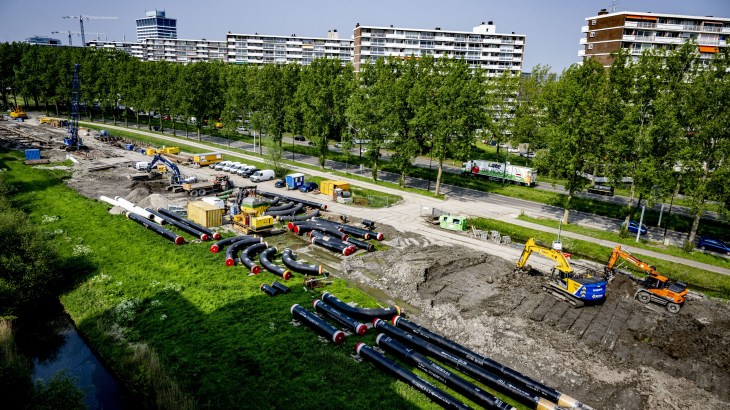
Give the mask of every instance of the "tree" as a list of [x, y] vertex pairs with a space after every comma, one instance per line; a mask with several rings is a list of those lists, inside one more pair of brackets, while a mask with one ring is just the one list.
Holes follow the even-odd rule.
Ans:
[[488, 87], [486, 91], [487, 109], [485, 112], [489, 115], [489, 120], [486, 125], [486, 129], [491, 138], [497, 145], [497, 159], [499, 162], [499, 152], [502, 144], [510, 140], [514, 139], [515, 117], [516, 103], [520, 81], [519, 75], [513, 73], [509, 70], [504, 70], [502, 74], [488, 82]]
[[[512, 140], [519, 143], [526, 143], [528, 147], [527, 152], [534, 151], [543, 144], [542, 131], [541, 129], [544, 115], [542, 108], [545, 88], [556, 79], [556, 75], [550, 72], [550, 67], [538, 65], [531, 70], [530, 74], [523, 77], [519, 83], [518, 96], [516, 100], [515, 115]], [[526, 165], [529, 165], [529, 154], [526, 160]]]
[[416, 116], [415, 107], [409, 103], [410, 92], [416, 83], [419, 75], [418, 60], [412, 55], [410, 59], [400, 60], [390, 60], [397, 68], [397, 78], [386, 101], [385, 116], [386, 128], [392, 131], [387, 134], [393, 142], [387, 145], [395, 151], [389, 156], [392, 163], [400, 173], [399, 183], [401, 187], [405, 187], [405, 173], [411, 166], [421, 147], [422, 137], [426, 132], [417, 127], [417, 123], [413, 121]]
[[294, 64], [268, 64], [253, 72], [251, 86], [249, 90], [257, 115], [258, 129], [272, 137], [275, 142], [281, 147], [282, 143], [282, 135], [286, 125], [286, 117], [287, 111], [293, 109], [294, 98], [299, 82], [300, 65]]
[[205, 62], [195, 62], [186, 67], [187, 75], [186, 92], [186, 98], [188, 106], [188, 113], [195, 118], [195, 123], [198, 135], [198, 141], [200, 141], [200, 135], [204, 120], [215, 113], [215, 104], [213, 103], [219, 97], [215, 95], [218, 93], [218, 78], [214, 75], [213, 70], [218, 67]]

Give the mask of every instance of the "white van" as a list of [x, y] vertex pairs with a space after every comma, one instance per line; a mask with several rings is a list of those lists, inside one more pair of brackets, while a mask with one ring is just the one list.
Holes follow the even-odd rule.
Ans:
[[225, 172], [230, 172], [233, 167], [235, 166], [239, 166], [242, 164], [239, 162], [233, 162], [231, 163], [221, 169]]
[[253, 182], [261, 182], [269, 180], [273, 180], [275, 178], [275, 174], [273, 170], [262, 170], [254, 173], [249, 179]]
[[218, 171], [222, 170], [223, 168], [232, 164], [232, 161], [224, 161], [215, 166], [215, 170]]

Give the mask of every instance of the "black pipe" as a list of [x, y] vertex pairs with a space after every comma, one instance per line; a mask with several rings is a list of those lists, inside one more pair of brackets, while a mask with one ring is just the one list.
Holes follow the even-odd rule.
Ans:
[[171, 225], [187, 233], [195, 236], [199, 238], [203, 241], [207, 241], [210, 237], [205, 233], [185, 224], [161, 214], [157, 212], [151, 208], [145, 208], [145, 210], [161, 218]]
[[253, 237], [255, 238], [247, 238], [234, 242], [229, 246], [227, 248], [225, 254], [226, 258], [225, 262], [226, 266], [234, 266], [238, 251], [250, 245], [263, 242], [263, 238]]
[[282, 284], [276, 281], [274, 281], [271, 286], [273, 288], [280, 292], [282, 294], [290, 293], [291, 292], [290, 288], [289, 288]]
[[345, 256], [351, 255], [354, 251], [354, 249], [347, 245], [341, 242], [328, 241], [324, 239], [315, 237], [311, 237], [311, 244], [318, 245], [332, 251], [337, 253], [341, 253]]
[[382, 370], [392, 374], [397, 378], [425, 394], [429, 398], [443, 407], [447, 409], [466, 410], [472, 408], [457, 400], [440, 389], [414, 374], [382, 355], [363, 343], [359, 343], [356, 347], [356, 352], [366, 360]]
[[292, 202], [288, 202], [288, 203], [278, 206], [273, 207], [271, 206], [270, 205], [267, 209], [267, 211], [280, 211], [289, 209], [294, 207], [296, 203]]
[[380, 333], [376, 339], [376, 344], [381, 347], [386, 351], [409, 364], [416, 367], [447, 386], [463, 395], [482, 407], [487, 409], [502, 410], [513, 410], [512, 406], [500, 400], [494, 396], [483, 390], [454, 373], [435, 363], [416, 351], [406, 347], [384, 333]]
[[336, 228], [330, 225], [318, 223], [313, 221], [308, 221], [307, 223], [294, 226], [294, 233], [301, 234], [312, 230], [316, 230], [325, 233], [330, 236], [337, 238], [343, 241], [347, 239], [348, 235], [342, 232]]
[[275, 211], [271, 211], [267, 210], [267, 211], [261, 214], [264, 216], [275, 216], [294, 215], [302, 210], [303, 206], [300, 202], [295, 207], [286, 209], [285, 210]]
[[265, 250], [259, 254], [259, 260], [264, 268], [268, 271], [276, 275], [281, 277], [285, 280], [289, 280], [292, 276], [290, 271], [283, 268], [277, 265], [272, 263], [269, 259], [270, 255], [272, 258], [278, 251], [277, 247], [272, 247]]
[[288, 222], [287, 227], [290, 231], [294, 231], [296, 234], [295, 227], [303, 224], [307, 224], [312, 221], [308, 220], [303, 220], [301, 221], [292, 221]]
[[437, 346], [392, 325], [381, 319], [376, 319], [373, 323], [375, 328], [403, 342], [408, 346], [436, 359], [441, 362], [471, 377], [485, 385], [536, 409], [545, 410], [556, 410], [555, 404], [544, 398], [536, 391], [519, 383], [512, 383], [482, 368], [464, 360], [452, 354]]
[[344, 242], [350, 243], [360, 249], [364, 249], [370, 252], [374, 251], [374, 245], [371, 244], [366, 242], [355, 239], [351, 237], [347, 237], [349, 238]]
[[481, 368], [499, 376], [509, 381], [526, 387], [534, 391], [541, 396], [563, 407], [576, 408], [587, 408], [586, 406], [571, 397], [501, 364], [429, 330], [407, 320], [401, 317], [392, 318], [394, 325], [455, 355]]
[[[342, 244], [353, 249], [352, 250], [354, 253], [356, 246], [353, 244], [348, 243], [345, 241], [343, 241], [338, 238], [333, 237], [321, 232], [316, 230], [311, 230], [308, 235], [310, 238], [315, 237], [326, 241], [330, 241], [338, 244]], [[351, 238], [347, 238], [348, 240]]]
[[319, 214], [319, 210], [315, 209], [313, 212], [307, 215], [296, 216], [294, 215], [288, 215], [278, 216], [277, 219], [279, 221], [305, 221], [314, 217], [317, 217]]
[[373, 233], [364, 229], [351, 226], [343, 224], [330, 221], [320, 218], [313, 218], [313, 221], [321, 223], [328, 224], [343, 232], [353, 236], [367, 240], [371, 239], [374, 236]]
[[323, 273], [323, 269], [322, 265], [311, 265], [302, 263], [295, 260], [290, 249], [285, 249], [282, 255], [282, 260], [285, 266], [294, 271], [298, 273], [309, 275], [320, 275]]
[[160, 218], [161, 218], [163, 223], [159, 224], [162, 225], [164, 225], [168, 223], [169, 223], [169, 219], [163, 215], [155, 211], [154, 209], [150, 208], [145, 208], [143, 209]]
[[272, 287], [265, 283], [264, 283], [260, 286], [260, 290], [264, 291], [267, 294], [272, 297], [277, 295], [281, 293], [276, 289]]
[[212, 253], [216, 253], [223, 247], [235, 242], [245, 239], [257, 237], [256, 235], [244, 235], [240, 236], [223, 239], [213, 244], [210, 249]]
[[363, 219], [361, 220], [361, 224], [369, 228], [370, 229], [374, 229], [375, 225], [375, 222], [369, 220]]
[[371, 321], [375, 319], [382, 318], [388, 319], [401, 314], [401, 309], [397, 306], [392, 306], [385, 308], [370, 309], [353, 307], [345, 303], [329, 292], [324, 292], [322, 295], [322, 300], [326, 303], [353, 318], [364, 321]]
[[367, 326], [319, 300], [317, 298], [313, 303], [313, 307], [317, 310], [323, 313], [330, 318], [360, 335], [365, 335], [367, 331]]
[[256, 192], [264, 197], [274, 198], [278, 197], [282, 200], [286, 200], [304, 204], [306, 206], [310, 207], [314, 209], [319, 209], [324, 211], [327, 209], [327, 205], [314, 202], [297, 198], [285, 196], [274, 193], [267, 192], [261, 191]]
[[298, 319], [312, 329], [323, 335], [334, 342], [335, 344], [339, 344], [343, 342], [345, 338], [344, 332], [329, 324], [317, 316], [297, 304], [293, 304], [290, 310], [295, 319]]
[[153, 231], [159, 235], [164, 237], [170, 240], [179, 245], [184, 243], [184, 238], [152, 222], [147, 219], [127, 210], [123, 210], [122, 213], [129, 219], [134, 221], [148, 229]]
[[243, 264], [254, 274], [260, 273], [261, 269], [255, 262], [250, 259], [255, 254], [262, 251], [267, 248], [268, 248], [268, 244], [264, 242], [250, 246], [242, 251], [239, 260]]
[[275, 198], [270, 202], [269, 207], [274, 206], [280, 201], [280, 198], [277, 197]]
[[165, 216], [166, 217], [171, 218], [207, 234], [214, 239], [218, 240], [221, 237], [220, 234], [191, 221], [187, 219], [181, 217], [175, 214], [170, 212], [163, 207], [156, 208], [157, 212]]

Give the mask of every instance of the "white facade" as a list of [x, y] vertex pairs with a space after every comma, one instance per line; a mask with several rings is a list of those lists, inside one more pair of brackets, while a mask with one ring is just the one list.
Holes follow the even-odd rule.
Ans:
[[155, 11], [146, 11], [146, 17], [141, 19], [137, 19], [136, 22], [137, 42], [143, 42], [148, 38], [164, 38], [177, 39], [177, 34], [176, 19], [166, 17], [164, 11]]
[[336, 30], [328, 32], [328, 38], [324, 38], [288, 36], [280, 36], [249, 34], [227, 34], [228, 62], [242, 64], [282, 63], [294, 63], [306, 65], [316, 58], [326, 57], [341, 60], [343, 65], [352, 61], [353, 49], [353, 39], [340, 39]]
[[198, 61], [228, 61], [226, 52], [227, 50], [225, 41], [218, 41], [175, 39], [149, 38], [140, 43], [137, 43], [95, 40], [88, 43], [90, 47], [98, 47], [119, 49], [143, 61], [165, 61], [182, 63], [186, 63]]

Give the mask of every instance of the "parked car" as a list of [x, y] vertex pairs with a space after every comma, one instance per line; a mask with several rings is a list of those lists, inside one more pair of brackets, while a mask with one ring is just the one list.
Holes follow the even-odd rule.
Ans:
[[260, 169], [256, 167], [251, 167], [253, 168], [249, 168], [245, 171], [240, 174], [243, 178], [247, 178], [251, 177], [261, 170]]
[[520, 153], [520, 157], [521, 156], [525, 158], [533, 158], [537, 155], [533, 152], [522, 152], [524, 153]]
[[[639, 225], [638, 223], [634, 221], [630, 221], [628, 228], [628, 231], [632, 233], [637, 233], [639, 229]], [[641, 235], [646, 235], [647, 231], [648, 230], [646, 226], [642, 224], [641, 227]], [[621, 225], [623, 227], [625, 224], [625, 220]]]
[[256, 183], [274, 179], [275, 178], [275, 174], [273, 170], [257, 170], [250, 178], [251, 182], [256, 182]]
[[281, 179], [277, 181], [276, 181], [274, 185], [277, 188], [281, 188], [286, 187], [286, 179]]
[[336, 148], [342, 148], [342, 143], [337, 143], [333, 146]]
[[317, 147], [316, 146], [316, 143], [315, 143], [311, 141], [310, 142], [309, 140], [308, 145], [313, 146]]
[[224, 161], [215, 166], [215, 170], [218, 171], [222, 170], [225, 167], [233, 163], [233, 161]]
[[247, 128], [243, 126], [239, 126], [237, 129], [237, 131], [242, 132], [247, 130]]
[[305, 182], [299, 189], [300, 192], [311, 192], [318, 189], [318, 185], [316, 183], [312, 182]]
[[601, 185], [594, 185], [589, 187], [588, 187], [587, 191], [590, 193], [606, 195], [610, 196], [614, 196], [614, 187]]
[[233, 166], [238, 166], [243, 165], [239, 162], [234, 162], [230, 164], [222, 168], [224, 169], [221, 169], [225, 172], [231, 172], [231, 168], [235, 167]]
[[237, 173], [240, 176], [242, 176], [252, 169], [256, 169], [256, 167], [252, 165], [245, 165], [241, 167], [240, 167]]
[[171, 116], [169, 115], [164, 115], [163, 118], [165, 120], [171, 120]]
[[701, 250], [710, 250], [716, 252], [722, 253], [730, 256], [730, 247], [726, 244], [719, 240], [705, 237], [701, 237], [699, 241], [698, 246]]
[[519, 148], [514, 148], [510, 147], [507, 149], [508, 153], [520, 153], [520, 152]]
[[301, 136], [295, 136], [294, 139], [296, 141], [305, 141], [305, 137]]
[[221, 163], [221, 161], [217, 161], [209, 165], [209, 168], [214, 169], [215, 169], [216, 166]]
[[238, 170], [245, 166], [244, 164], [234, 164], [229, 170], [229, 172], [233, 174], [233, 173], [237, 173]]

